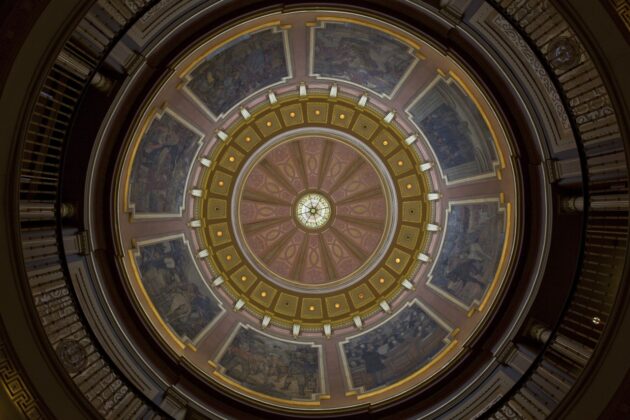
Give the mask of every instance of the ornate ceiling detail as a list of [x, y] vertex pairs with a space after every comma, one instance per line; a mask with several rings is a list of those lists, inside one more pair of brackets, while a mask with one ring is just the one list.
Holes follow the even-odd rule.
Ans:
[[[35, 392], [29, 379], [25, 374], [13, 349], [7, 336], [4, 325], [0, 321], [0, 392], [4, 392], [15, 407], [25, 418], [38, 420], [48, 418], [50, 415], [45, 405], [43, 405], [40, 398]], [[7, 412], [2, 414], [11, 415]]]
[[[420, 156], [404, 142], [405, 136], [394, 126], [383, 121], [384, 115], [346, 98], [330, 98], [328, 92], [312, 91], [301, 97], [297, 90], [272, 104], [259, 106], [250, 117], [239, 122], [235, 128], [226, 130], [226, 138], [208, 158], [213, 163], [202, 177], [203, 195], [199, 201], [200, 231], [209, 254], [212, 270], [225, 281], [222, 285], [234, 299], [243, 301], [258, 317], [271, 316], [271, 322], [288, 328], [297, 323], [304, 329], [322, 330], [324, 323], [334, 328], [351, 324], [355, 316], [366, 316], [381, 310], [378, 303], [391, 300], [402, 291], [402, 280], [412, 278], [419, 264], [415, 253], [426, 248], [427, 240], [426, 226], [431, 219], [431, 207], [428, 197], [428, 177], [420, 170]], [[326, 216], [329, 220], [314, 230], [301, 224], [299, 218], [300, 200], [310, 195], [326, 200]]]
[[[410, 26], [341, 6], [330, 9], [267, 9], [218, 28], [224, 4], [200, 1], [135, 3], [112, 0], [96, 3], [70, 37], [40, 86], [19, 153], [19, 238], [24, 262], [23, 279], [28, 285], [37, 339], [63, 378], [85, 397], [86, 407], [105, 417], [225, 415], [223, 407], [243, 413], [323, 415], [400, 412], [405, 416], [475, 418], [485, 415], [542, 418], [552, 413], [596, 356], [599, 341], [616, 321], [615, 297], [620, 286], [628, 209], [622, 120], [612, 107], [618, 96], [610, 96], [585, 43], [550, 3], [496, 2], [497, 9], [483, 2], [442, 2], [440, 11], [420, 2], [391, 2], [393, 16], [408, 7]], [[84, 128], [90, 85], [106, 103], [94, 109], [103, 125]], [[84, 153], [93, 137], [93, 159], [87, 168], [72, 164], [75, 150]], [[16, 401], [27, 398], [22, 411], [33, 410], [28, 393], [18, 386]], [[565, 203], [583, 219], [557, 211], [555, 203]], [[548, 305], [550, 296], [563, 300], [568, 293], [566, 306]], [[580, 273], [565, 270], [577, 257]], [[87, 183], [73, 186], [87, 172]]]
[[[276, 406], [345, 408], [363, 400], [378, 402], [415, 388], [456, 360], [492, 308], [508, 269], [514, 237], [516, 190], [506, 134], [482, 91], [461, 67], [412, 35], [374, 19], [353, 15], [304, 12], [257, 19], [203, 43], [177, 65], [175, 74], [150, 101], [132, 137], [120, 174], [119, 240], [126, 256], [122, 259], [134, 296], [161, 341], [213, 383]], [[299, 42], [309, 46], [307, 51], [297, 47]]]

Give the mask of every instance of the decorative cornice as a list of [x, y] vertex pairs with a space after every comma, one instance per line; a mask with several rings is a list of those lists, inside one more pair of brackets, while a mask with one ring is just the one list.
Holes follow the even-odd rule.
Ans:
[[609, 12], [612, 18], [615, 22], [619, 28], [627, 42], [630, 43], [630, 1], [626, 0], [601, 0], [604, 4], [606, 8]]
[[47, 408], [33, 389], [32, 385], [25, 374], [22, 368], [2, 322], [0, 319], [0, 383], [3, 391], [14, 405], [18, 411], [22, 413], [25, 418], [32, 419], [41, 419], [52, 418]]

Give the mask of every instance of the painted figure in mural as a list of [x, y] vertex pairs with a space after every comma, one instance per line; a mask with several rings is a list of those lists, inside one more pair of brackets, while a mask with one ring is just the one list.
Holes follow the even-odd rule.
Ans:
[[280, 81], [289, 75], [285, 54], [283, 34], [270, 29], [241, 37], [215, 52], [192, 71], [190, 81], [187, 85], [188, 89], [216, 116], [226, 112], [237, 102], [262, 88]]
[[431, 274], [430, 284], [439, 288], [467, 306], [471, 305], [475, 301], [480, 301], [495, 275], [503, 245], [504, 233], [504, 214], [500, 212], [497, 203], [472, 203], [470, 204], [455, 204], [451, 205], [442, 251]]
[[474, 145], [470, 140], [472, 133], [466, 122], [461, 120], [456, 111], [449, 105], [443, 104], [422, 120], [421, 125], [423, 132], [431, 141], [431, 145], [441, 164], [445, 168], [450, 168], [465, 164], [474, 159], [475, 155]]
[[319, 349], [307, 344], [297, 344], [275, 339], [250, 329], [241, 328], [220, 358], [219, 363], [223, 368], [226, 375], [236, 380], [249, 389], [272, 396], [287, 399], [312, 399], [315, 394], [321, 393], [319, 355]]
[[373, 344], [369, 343], [362, 348], [363, 352], [362, 356], [366, 366], [366, 371], [368, 375], [373, 375], [373, 383], [383, 383], [383, 372], [386, 367], [384, 363], [386, 360], [385, 354], [389, 346], [387, 342], [378, 348], [382, 350], [380, 351], [375, 348]]
[[353, 24], [327, 23], [324, 27], [315, 29], [315, 42], [313, 72], [321, 76], [347, 80], [383, 94], [390, 94], [414, 61], [414, 57], [405, 44], [379, 31], [364, 26]]
[[366, 391], [391, 384], [411, 374], [425, 364], [445, 345], [444, 338], [448, 335], [448, 331], [443, 328], [416, 304], [402, 310], [393, 318], [379, 327], [356, 337], [343, 344], [343, 350], [347, 362], [353, 388], [362, 388]]
[[449, 182], [455, 181], [487, 174], [493, 173], [494, 169], [493, 165], [497, 158], [493, 138], [483, 117], [474, 102], [454, 82], [448, 83], [440, 78], [409, 110], [412, 117], [427, 139], [439, 162], [441, 168]]
[[221, 310], [216, 299], [212, 296], [195, 267], [192, 256], [181, 238], [180, 238], [164, 242], [141, 246], [139, 250], [140, 254], [136, 259], [143, 285], [156, 309], [165, 322], [184, 340], [193, 340], [211, 323]]
[[200, 136], [189, 129], [168, 113], [164, 113], [161, 118], [156, 118], [151, 124], [141, 141], [133, 164], [130, 182], [130, 193], [129, 201], [133, 204], [136, 214], [148, 213], [153, 214], [178, 214], [183, 204], [183, 197], [189, 168], [198, 147], [198, 141]]

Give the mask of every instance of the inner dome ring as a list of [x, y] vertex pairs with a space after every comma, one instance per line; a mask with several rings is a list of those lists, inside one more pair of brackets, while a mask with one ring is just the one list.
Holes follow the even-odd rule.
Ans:
[[[396, 233], [396, 227], [398, 223], [398, 205], [394, 182], [390, 175], [386, 166], [374, 151], [358, 139], [341, 131], [322, 127], [306, 127], [284, 132], [269, 140], [252, 154], [246, 161], [243, 169], [236, 178], [234, 191], [230, 201], [230, 216], [233, 223], [234, 238], [239, 247], [243, 252], [245, 258], [266, 279], [281, 286], [295, 291], [315, 294], [340, 290], [351, 284], [361, 280], [379, 264], [392, 243]], [[323, 138], [340, 143], [351, 148], [364, 158], [373, 168], [379, 179], [386, 205], [383, 234], [378, 245], [361, 266], [348, 275], [322, 284], [310, 284], [294, 281], [279, 275], [268, 268], [252, 251], [246, 238], [241, 217], [242, 198], [245, 185], [255, 166], [270, 152], [275, 148], [292, 141], [310, 138], [315, 137]], [[293, 208], [302, 194], [301, 192], [292, 205]], [[335, 203], [331, 202], [331, 206], [335, 207]]]

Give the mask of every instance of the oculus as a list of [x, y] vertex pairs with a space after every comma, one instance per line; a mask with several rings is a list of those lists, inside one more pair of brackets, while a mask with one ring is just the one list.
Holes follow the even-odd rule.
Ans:
[[295, 216], [300, 225], [308, 229], [319, 229], [325, 226], [331, 218], [331, 205], [328, 201], [322, 194], [314, 193], [307, 193], [299, 199], [295, 207]]

